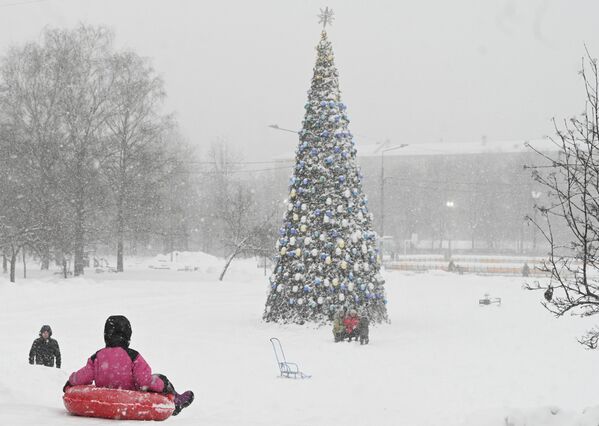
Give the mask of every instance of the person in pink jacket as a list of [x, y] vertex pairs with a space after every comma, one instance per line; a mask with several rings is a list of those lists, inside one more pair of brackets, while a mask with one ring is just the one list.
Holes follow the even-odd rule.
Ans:
[[104, 338], [106, 347], [98, 351], [89, 358], [85, 366], [70, 375], [69, 379], [63, 389], [63, 393], [69, 386], [94, 384], [99, 387], [152, 392], [174, 395], [175, 410], [172, 415], [177, 415], [184, 408], [193, 403], [194, 395], [192, 391], [188, 391], [178, 394], [166, 376], [158, 374], [153, 374], [149, 365], [139, 353], [129, 347], [132, 331], [130, 322], [126, 317], [118, 315], [109, 317], [106, 321], [104, 331]]

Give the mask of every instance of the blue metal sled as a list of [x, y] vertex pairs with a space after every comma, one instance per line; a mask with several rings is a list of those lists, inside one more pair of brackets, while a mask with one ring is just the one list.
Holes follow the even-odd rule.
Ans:
[[282, 346], [278, 338], [272, 337], [270, 341], [273, 347], [279, 370], [282, 377], [297, 379], [306, 379], [312, 377], [300, 371], [298, 365], [295, 363], [287, 362], [284, 354]]

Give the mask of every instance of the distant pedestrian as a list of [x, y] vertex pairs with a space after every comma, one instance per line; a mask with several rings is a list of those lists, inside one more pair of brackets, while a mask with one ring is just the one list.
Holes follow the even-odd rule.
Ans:
[[344, 319], [344, 313], [341, 308], [335, 315], [333, 322], [333, 327], [334, 341], [337, 342], [343, 341], [346, 335], [345, 332], [345, 326], [343, 321]]
[[530, 273], [530, 269], [529, 265], [525, 262], [522, 269], [522, 276], [524, 277], [528, 277]]
[[52, 338], [52, 328], [48, 325], [43, 325], [40, 330], [39, 334], [39, 338], [35, 339], [31, 347], [29, 355], [29, 364], [43, 365], [49, 367], [54, 367], [55, 363], [57, 368], [61, 368], [61, 356], [58, 341]]
[[360, 317], [358, 325], [358, 332], [360, 343], [361, 345], [370, 343], [369, 342], [369, 325], [370, 321], [366, 313], [363, 313]]

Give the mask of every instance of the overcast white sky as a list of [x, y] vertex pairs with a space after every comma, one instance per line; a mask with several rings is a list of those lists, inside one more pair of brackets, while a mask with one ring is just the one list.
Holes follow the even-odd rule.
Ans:
[[316, 16], [322, 6], [335, 9], [336, 19], [329, 33], [334, 47], [344, 101], [348, 104], [352, 129], [361, 144], [390, 139], [392, 143], [415, 143], [439, 141], [479, 141], [484, 134], [488, 140], [520, 140], [539, 137], [552, 132], [551, 117], [569, 116], [581, 112], [584, 100], [578, 72], [585, 42], [593, 54], [599, 57], [598, 0], [430, 0], [414, 1], [302, 0], [204, 1], [180, 0], [49, 0], [10, 6], [24, 0], [0, 0], [0, 53], [10, 45], [38, 38], [43, 27], [72, 27], [79, 23], [104, 24], [115, 30], [117, 45], [131, 48], [153, 59], [154, 66], [164, 78], [169, 97], [168, 108], [176, 112], [185, 136], [202, 150], [219, 137], [244, 151], [249, 160], [291, 154], [298, 140], [291, 134], [268, 129], [270, 123], [299, 130], [320, 32]]

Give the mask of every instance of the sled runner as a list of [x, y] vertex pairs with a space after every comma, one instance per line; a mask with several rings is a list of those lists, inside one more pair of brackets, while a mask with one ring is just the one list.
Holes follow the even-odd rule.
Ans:
[[164, 420], [171, 416], [175, 408], [172, 395], [167, 396], [157, 393], [95, 387], [90, 385], [68, 387], [63, 397], [64, 404], [68, 412], [78, 416], [95, 417], [120, 420]]
[[273, 347], [274, 351], [281, 377], [292, 378], [296, 379], [298, 378], [302, 379], [309, 378], [312, 377], [300, 371], [298, 365], [295, 363], [287, 362], [284, 354], [282, 346], [278, 338], [271, 338], [270, 341]]

